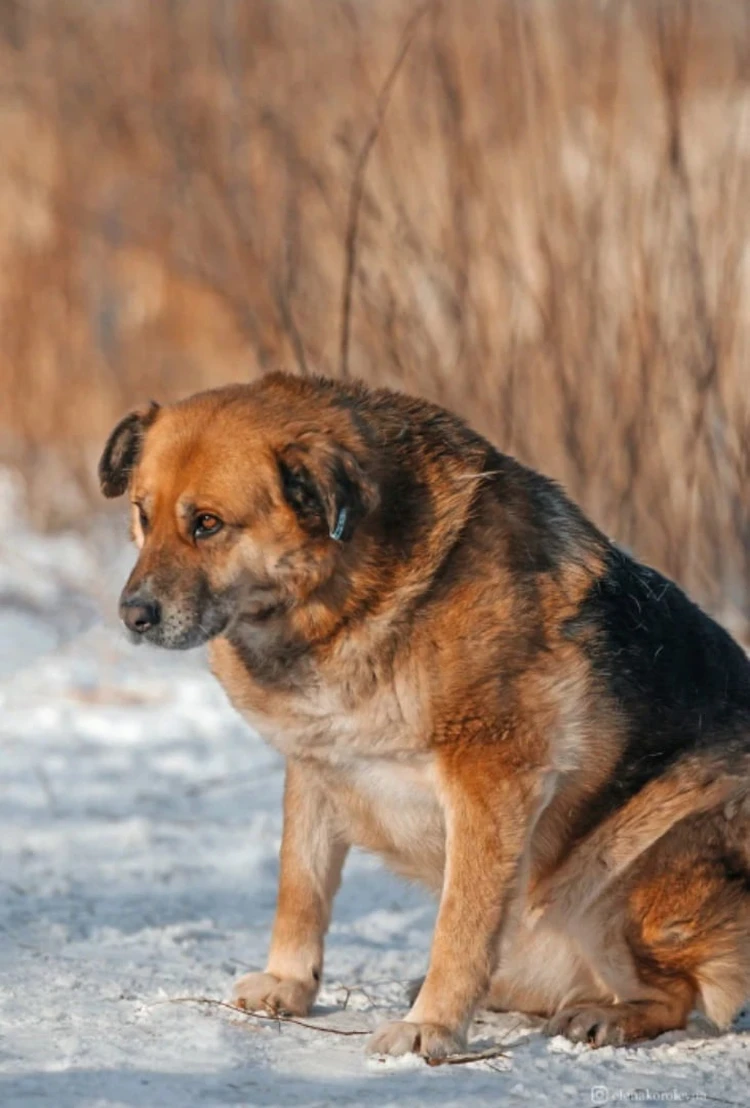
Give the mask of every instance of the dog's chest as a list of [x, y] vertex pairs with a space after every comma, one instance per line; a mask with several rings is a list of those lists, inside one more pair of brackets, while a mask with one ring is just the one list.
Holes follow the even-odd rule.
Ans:
[[338, 767], [329, 777], [331, 801], [336, 805], [350, 842], [382, 855], [392, 867], [406, 876], [422, 881], [436, 891], [441, 887], [445, 857], [445, 823], [436, 788], [435, 769], [431, 755], [417, 756], [409, 763], [372, 759], [353, 759], [349, 764]]
[[434, 760], [426, 740], [429, 733], [429, 707], [417, 684], [405, 674], [399, 679], [374, 683], [364, 690], [343, 681], [332, 684], [309, 682], [299, 689], [269, 689], [256, 682], [231, 649], [212, 650], [213, 668], [237, 709], [258, 733], [285, 756], [316, 761], [325, 773], [329, 797], [336, 806], [350, 842], [380, 854], [402, 874], [422, 881], [435, 890], [440, 888], [444, 866], [445, 828], [436, 783]]
[[218, 643], [212, 651], [212, 666], [234, 706], [260, 735], [285, 756], [314, 758], [334, 766], [347, 766], [360, 758], [408, 761], [417, 752], [424, 750], [429, 729], [429, 712], [426, 698], [408, 672], [382, 680], [360, 672], [342, 672], [334, 682], [319, 673], [311, 673], [298, 683], [269, 684], [256, 680], [230, 645]]

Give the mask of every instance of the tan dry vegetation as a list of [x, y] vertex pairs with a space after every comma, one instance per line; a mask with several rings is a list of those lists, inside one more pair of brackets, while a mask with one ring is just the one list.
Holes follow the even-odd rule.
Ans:
[[127, 406], [257, 374], [271, 365], [355, 376], [425, 394], [460, 411], [504, 448], [562, 480], [604, 529], [677, 578], [727, 618], [749, 614], [750, 544], [748, 357], [750, 353], [750, 4], [745, 0], [447, 0], [420, 5], [404, 0], [184, 0], [179, 3], [3, 0], [0, 4], [0, 323], [0, 448], [24, 470], [38, 519], [55, 526], [77, 518], [92, 491], [93, 464], [104, 432]]

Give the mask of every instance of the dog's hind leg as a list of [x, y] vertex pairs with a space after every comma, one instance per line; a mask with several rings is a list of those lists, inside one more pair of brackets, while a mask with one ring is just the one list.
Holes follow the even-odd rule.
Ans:
[[596, 905], [582, 924], [581, 939], [593, 953], [594, 969], [613, 994], [612, 1004], [583, 1004], [561, 1010], [549, 1022], [547, 1032], [598, 1045], [649, 1039], [663, 1032], [684, 1027], [692, 1009], [699, 1008], [718, 1026], [727, 1027], [750, 991], [750, 860], [746, 844], [750, 843], [750, 821], [743, 813], [733, 819], [729, 804], [720, 810], [692, 817], [676, 827], [645, 854], [624, 877], [618, 888]]

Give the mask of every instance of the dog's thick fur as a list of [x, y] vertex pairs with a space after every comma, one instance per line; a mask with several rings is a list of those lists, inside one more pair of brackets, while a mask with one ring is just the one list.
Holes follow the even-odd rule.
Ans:
[[130, 493], [139, 559], [123, 592], [122, 606], [150, 604], [140, 636], [166, 647], [188, 647], [209, 639], [213, 670], [239, 711], [287, 760], [278, 906], [267, 969], [239, 980], [235, 998], [244, 1006], [305, 1014], [318, 990], [331, 905], [350, 844], [378, 852], [399, 872], [426, 883], [441, 898], [428, 971], [405, 1020], [381, 1026], [370, 1045], [377, 1052], [440, 1055], [461, 1045], [478, 1004], [545, 1015], [550, 1030], [599, 1045], [647, 1038], [683, 1025], [694, 1006], [725, 1027], [750, 990], [750, 666], [739, 646], [671, 582], [631, 559], [602, 535], [553, 483], [505, 456], [451, 414], [421, 400], [357, 385], [273, 374], [254, 384], [202, 393], [176, 405], [131, 413], [114, 429], [99, 465], [104, 494]]

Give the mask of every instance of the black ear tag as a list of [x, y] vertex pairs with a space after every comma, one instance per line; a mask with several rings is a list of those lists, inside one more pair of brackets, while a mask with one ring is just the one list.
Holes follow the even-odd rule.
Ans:
[[330, 537], [335, 541], [341, 541], [342, 538], [345, 532], [348, 515], [348, 510], [346, 507], [342, 507], [338, 514], [336, 524], [334, 528], [330, 533]]

